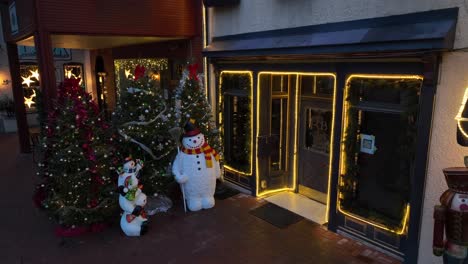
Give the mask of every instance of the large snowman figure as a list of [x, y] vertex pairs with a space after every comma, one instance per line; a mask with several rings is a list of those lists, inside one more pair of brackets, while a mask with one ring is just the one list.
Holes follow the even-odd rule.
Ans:
[[204, 136], [195, 125], [193, 119], [190, 119], [184, 127], [185, 132], [183, 136], [181, 149], [174, 161], [172, 170], [176, 180], [180, 184], [183, 189], [189, 210], [194, 211], [211, 208], [215, 205], [214, 195], [216, 184], [216, 179], [220, 178], [221, 174], [219, 164], [219, 157], [216, 151], [209, 146], [206, 141]]

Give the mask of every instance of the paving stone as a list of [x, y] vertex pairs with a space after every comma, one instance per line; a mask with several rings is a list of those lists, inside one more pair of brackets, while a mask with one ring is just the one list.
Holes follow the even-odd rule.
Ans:
[[152, 216], [148, 234], [139, 238], [130, 238], [122, 234], [117, 219], [116, 224], [97, 234], [87, 234], [77, 238], [60, 239], [53, 234], [54, 226], [49, 220], [45, 213], [34, 207], [31, 200], [34, 182], [37, 182], [31, 155], [18, 155], [17, 135], [0, 135], [0, 158], [3, 162], [3, 170], [9, 173], [0, 173], [0, 179], [5, 187], [0, 194], [0, 208], [10, 208], [0, 211], [0, 216], [4, 224], [0, 225], [0, 258], [2, 264], [31, 263], [35, 264], [76, 263], [160, 263], [294, 263], [337, 264], [399, 263], [398, 261], [352, 240], [326, 230], [321, 226], [306, 220], [301, 221], [284, 229], [280, 229], [250, 214], [251, 209], [262, 205], [267, 201], [242, 194], [223, 200], [217, 200], [214, 209], [184, 213], [182, 201], [174, 201], [174, 206], [169, 212]]

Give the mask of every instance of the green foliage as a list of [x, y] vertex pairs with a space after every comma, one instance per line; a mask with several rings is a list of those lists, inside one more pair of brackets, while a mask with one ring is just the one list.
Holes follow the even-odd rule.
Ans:
[[[220, 99], [218, 107], [223, 117], [221, 121], [218, 125], [224, 127], [221, 131], [221, 139], [223, 143], [223, 147], [229, 146], [229, 150], [223, 149], [224, 157], [224, 163], [238, 170], [246, 173], [250, 172], [252, 164], [251, 163], [251, 109], [252, 105], [251, 90], [251, 79], [249, 73], [222, 73], [221, 78], [221, 84], [219, 94]], [[225, 123], [229, 120], [229, 124]], [[230, 106], [231, 109], [226, 109]], [[231, 100], [228, 102], [225, 100]], [[236, 109], [234, 110], [234, 104]]]
[[176, 142], [169, 133], [169, 129], [173, 127], [174, 123], [168, 103], [162, 95], [163, 91], [160, 89], [159, 82], [148, 76], [149, 72], [143, 67], [144, 73], [135, 79], [130, 78], [120, 84], [127, 84], [120, 87], [120, 95], [116, 110], [112, 117], [115, 133], [119, 134], [117, 155], [122, 163], [125, 158], [129, 156], [144, 160], [145, 166], [141, 172], [141, 181], [144, 188], [144, 192], [150, 194], [164, 192], [167, 190], [167, 186], [172, 180], [169, 168], [170, 164], [176, 153]]
[[197, 80], [186, 71], [183, 74], [181, 82], [175, 92], [173, 103], [177, 125], [182, 128], [189, 119], [194, 119], [201, 132], [203, 133], [208, 144], [219, 153], [222, 148], [218, 130], [214, 121], [210, 104], [208, 103], [204, 88], [201, 79]]
[[98, 111], [97, 105], [92, 101], [91, 96], [78, 86], [77, 80], [66, 80], [60, 87], [58, 91], [58, 97], [54, 104], [53, 108], [48, 114], [48, 119], [44, 128], [45, 134], [40, 140], [44, 158], [38, 165], [40, 174], [44, 180], [37, 188], [36, 197], [39, 204], [49, 212], [52, 217], [62, 226], [83, 226], [105, 222], [114, 218], [117, 207], [117, 195], [115, 191], [116, 175], [114, 171], [114, 150], [109, 127], [104, 121]]
[[166, 192], [168, 186], [173, 180], [170, 166], [177, 152], [177, 147], [180, 142], [180, 134], [173, 134], [176, 127], [182, 129], [189, 118], [195, 119], [197, 125], [205, 135], [208, 143], [216, 150], [220, 150], [219, 133], [212, 120], [211, 108], [207, 101], [202, 83], [195, 79], [190, 77], [186, 70], [172, 100], [166, 99], [158, 81], [151, 78], [152, 71], [146, 70], [143, 74], [141, 69], [147, 69], [138, 65], [134, 75], [137, 78], [129, 78], [121, 82], [119, 102], [113, 116], [113, 125], [116, 132], [119, 136], [118, 141], [118, 151], [117, 155], [121, 160], [130, 155], [134, 158], [142, 159], [146, 165], [141, 172], [141, 180], [144, 187], [144, 192], [148, 194]]

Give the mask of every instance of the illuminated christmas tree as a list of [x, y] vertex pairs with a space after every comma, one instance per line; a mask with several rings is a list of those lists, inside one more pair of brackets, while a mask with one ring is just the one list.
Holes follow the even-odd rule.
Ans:
[[178, 87], [175, 92], [173, 106], [178, 125], [181, 129], [189, 119], [194, 119], [201, 132], [204, 134], [209, 145], [219, 153], [221, 152], [221, 144], [219, 135], [219, 131], [216, 127], [213, 117], [211, 106], [208, 101], [206, 96], [201, 74], [197, 74], [198, 64], [191, 64], [184, 71]]
[[90, 96], [78, 85], [79, 79], [66, 79], [58, 90], [58, 96], [53, 109], [48, 114], [47, 122], [44, 128], [45, 135], [42, 139], [41, 145], [43, 152], [43, 161], [39, 163], [39, 174], [45, 179], [37, 188], [35, 200], [38, 205], [46, 209], [61, 227], [79, 230], [79, 228], [89, 227], [115, 218], [117, 203], [117, 192], [114, 193], [116, 178], [113, 166], [114, 151], [112, 139], [108, 124], [102, 119], [97, 106]]
[[113, 123], [117, 133], [119, 134], [118, 145], [118, 155], [122, 160], [129, 156], [144, 161], [145, 167], [142, 171], [140, 179], [144, 187], [144, 191], [149, 194], [157, 193], [166, 191], [168, 183], [172, 181], [171, 173], [168, 169], [176, 151], [175, 147], [176, 143], [169, 133], [169, 129], [173, 126], [174, 122], [171, 113], [170, 108], [164, 97], [164, 93], [160, 87], [159, 78], [155, 77], [154, 73], [139, 64], [131, 75], [127, 69], [128, 80], [121, 82], [119, 101], [116, 110], [113, 114]]

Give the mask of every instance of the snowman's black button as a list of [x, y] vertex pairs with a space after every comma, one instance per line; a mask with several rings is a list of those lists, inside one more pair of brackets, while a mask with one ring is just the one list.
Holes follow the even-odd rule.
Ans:
[[196, 155], [196, 158], [199, 158], [199, 155]]
[[200, 161], [197, 161], [197, 164], [200, 164]]
[[201, 168], [198, 168], [198, 170], [201, 170]]

